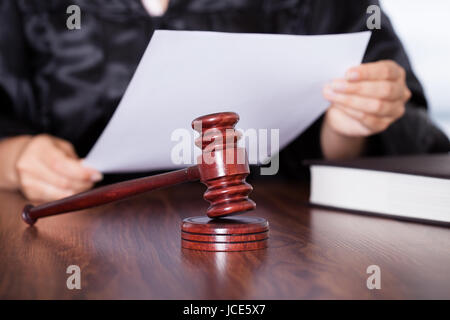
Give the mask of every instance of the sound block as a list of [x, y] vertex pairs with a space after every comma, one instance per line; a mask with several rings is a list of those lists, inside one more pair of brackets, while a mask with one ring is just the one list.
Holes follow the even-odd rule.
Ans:
[[205, 251], [245, 251], [262, 249], [267, 247], [268, 241], [269, 224], [266, 219], [258, 217], [241, 217], [237, 216], [213, 219], [203, 216], [184, 218], [181, 227], [181, 242], [182, 248]]

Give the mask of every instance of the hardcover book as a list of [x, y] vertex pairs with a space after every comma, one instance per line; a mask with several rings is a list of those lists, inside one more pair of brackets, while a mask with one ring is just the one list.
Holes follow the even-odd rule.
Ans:
[[305, 161], [310, 166], [311, 176], [311, 187], [310, 202], [315, 205], [324, 206], [367, 213], [386, 215], [397, 218], [450, 225], [450, 154], [445, 154], [385, 157], [361, 158], [353, 160], [340, 160], [336, 161], [318, 160]]

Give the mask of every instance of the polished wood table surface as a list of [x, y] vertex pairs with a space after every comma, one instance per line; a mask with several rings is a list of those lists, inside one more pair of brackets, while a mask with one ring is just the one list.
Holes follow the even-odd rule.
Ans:
[[[26, 201], [19, 193], [0, 191], [0, 299], [333, 299], [359, 299], [450, 298], [450, 228], [386, 219], [310, 207], [306, 205], [308, 189], [306, 184], [282, 181], [252, 181], [255, 190], [250, 197], [258, 203], [255, 215], [267, 218], [270, 223], [269, 249], [249, 252], [201, 252], [180, 248], [180, 225], [182, 218], [204, 214], [207, 204], [202, 198], [205, 187], [197, 182], [169, 188], [83, 212], [57, 216], [39, 220], [35, 227], [29, 227], [20, 220], [20, 212]], [[78, 265], [81, 270], [81, 290], [68, 290], [66, 268], [70, 265]], [[365, 283], [370, 275], [365, 272], [369, 265], [378, 265], [381, 270], [381, 290], [369, 290]]]

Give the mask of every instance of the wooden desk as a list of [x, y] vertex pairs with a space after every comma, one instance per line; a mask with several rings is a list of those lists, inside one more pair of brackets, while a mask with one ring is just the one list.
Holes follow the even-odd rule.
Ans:
[[[418, 224], [311, 208], [303, 204], [308, 199], [308, 191], [305, 185], [273, 181], [253, 182], [255, 190], [252, 195], [257, 204], [257, 214], [270, 220], [270, 246], [267, 250], [236, 253], [218, 253], [191, 251], [180, 248], [180, 223], [182, 218], [204, 214], [207, 204], [202, 198], [204, 187], [197, 183], [174, 187], [81, 213], [63, 215], [40, 220], [33, 228], [27, 227], [20, 219], [20, 212], [26, 201], [17, 193], [0, 192], [0, 298], [51, 299], [260, 299], [355, 299], [450, 298], [450, 228]], [[368, 290], [366, 286], [366, 268], [374, 263], [381, 268], [381, 290]], [[68, 290], [66, 268], [74, 264], [81, 267], [81, 290]]]

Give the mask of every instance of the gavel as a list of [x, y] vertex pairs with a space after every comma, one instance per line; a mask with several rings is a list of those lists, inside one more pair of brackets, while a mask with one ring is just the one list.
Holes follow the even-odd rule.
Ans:
[[244, 180], [250, 172], [246, 150], [237, 146], [237, 142], [241, 138], [241, 134], [234, 128], [239, 119], [239, 115], [231, 111], [211, 114], [196, 118], [192, 123], [192, 128], [201, 134], [194, 143], [202, 150], [202, 154], [197, 157], [197, 165], [170, 172], [104, 186], [59, 200], [37, 206], [26, 205], [22, 212], [22, 219], [31, 226], [41, 218], [94, 207], [130, 197], [145, 192], [186, 182], [199, 180], [208, 187], [203, 198], [211, 203], [206, 212], [207, 216], [195, 217], [184, 219], [181, 228], [182, 248], [213, 251], [237, 251], [259, 249], [267, 247], [268, 225], [267, 219], [253, 217], [245, 217], [239, 218], [230, 216], [239, 214], [255, 209], [256, 205], [248, 196], [254, 188]]

